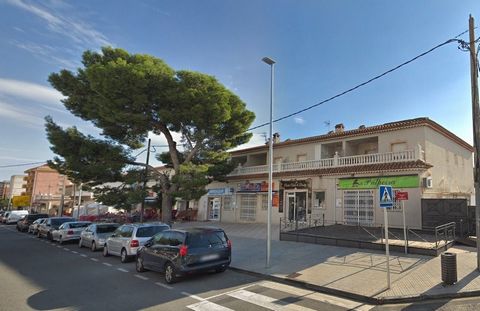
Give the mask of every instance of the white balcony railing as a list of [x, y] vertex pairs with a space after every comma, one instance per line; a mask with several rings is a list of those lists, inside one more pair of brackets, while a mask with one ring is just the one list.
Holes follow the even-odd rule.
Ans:
[[[324, 168], [343, 167], [362, 165], [374, 164], [391, 163], [423, 160], [423, 152], [420, 145], [414, 150], [409, 150], [394, 152], [372, 154], [360, 155], [341, 157], [337, 155], [331, 158], [310, 161], [274, 164], [273, 167], [273, 172], [279, 172], [296, 171], [318, 169]], [[268, 165], [244, 167], [239, 166], [230, 173], [229, 176], [244, 175], [267, 173], [268, 171]]]

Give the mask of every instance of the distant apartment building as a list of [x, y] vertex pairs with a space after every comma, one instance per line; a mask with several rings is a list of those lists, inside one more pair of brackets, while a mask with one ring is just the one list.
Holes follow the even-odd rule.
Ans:
[[[323, 135], [282, 141], [277, 136], [274, 140], [273, 159], [273, 223], [279, 223], [281, 218], [285, 221], [374, 226], [383, 224], [383, 210], [379, 205], [379, 185], [392, 185], [394, 190], [408, 193], [408, 200], [404, 202], [404, 207], [398, 202], [388, 212], [391, 226], [402, 227], [402, 208], [406, 209], [406, 225], [410, 228], [422, 228], [429, 219], [422, 213], [429, 209], [436, 210], [444, 200], [462, 200], [463, 204], [470, 204], [473, 193], [473, 147], [437, 123], [427, 118], [417, 118], [368, 127], [364, 126], [345, 131], [343, 124], [338, 124], [333, 131]], [[199, 219], [232, 222], [266, 222], [268, 201], [268, 144], [256, 147], [230, 152], [231, 159], [237, 167], [227, 177], [227, 181], [213, 183], [208, 186], [208, 193], [199, 201]], [[437, 204], [429, 207], [431, 200], [436, 200]]]
[[28, 175], [25, 178], [26, 182], [25, 191], [26, 195], [30, 196], [30, 205], [32, 209], [38, 212], [47, 212], [51, 214], [56, 214], [61, 204], [62, 196], [65, 192], [66, 187], [68, 187], [72, 184], [65, 175], [61, 175], [55, 170], [51, 168], [47, 164], [29, 169], [24, 172]]
[[25, 181], [24, 179], [25, 175], [12, 175], [10, 181], [10, 186], [8, 192], [8, 199], [11, 199], [16, 196], [20, 196], [25, 195], [25, 191], [24, 184], [25, 186]]
[[10, 185], [9, 181], [4, 181], [0, 182], [0, 200], [2, 199], [6, 199], [8, 198], [8, 194], [9, 186]]

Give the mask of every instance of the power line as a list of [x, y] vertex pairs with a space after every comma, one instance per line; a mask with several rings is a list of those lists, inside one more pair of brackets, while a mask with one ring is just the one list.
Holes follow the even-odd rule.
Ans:
[[[435, 46], [432, 48], [386, 71], [366, 81], [348, 89], [331, 97], [321, 101], [320, 102], [310, 106], [274, 120], [273, 121], [274, 123], [286, 119], [304, 112], [319, 106], [335, 99], [353, 91], [374, 81], [385, 76], [390, 73], [397, 70], [406, 65], [426, 55], [443, 46], [453, 42], [460, 42], [457, 38], [468, 32], [468, 29], [453, 38]], [[267, 122], [248, 129], [247, 131], [254, 130], [270, 124]]]
[[10, 165], [6, 165], [0, 166], [0, 168], [2, 168], [16, 167], [23, 166], [33, 165], [37, 164], [46, 163], [46, 161], [41, 161], [43, 162], [36, 162], [26, 163]]

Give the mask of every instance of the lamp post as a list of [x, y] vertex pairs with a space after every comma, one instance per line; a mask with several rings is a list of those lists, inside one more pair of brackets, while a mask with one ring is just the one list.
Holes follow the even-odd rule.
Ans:
[[270, 110], [269, 133], [269, 163], [268, 186], [268, 199], [267, 222], [267, 244], [266, 267], [270, 267], [271, 245], [271, 233], [272, 211], [272, 203], [273, 195], [272, 190], [273, 168], [273, 134], [272, 136], [273, 128], [273, 102], [274, 80], [274, 67], [275, 61], [269, 57], [265, 57], [261, 60], [269, 65], [271, 69], [271, 76], [270, 99]]

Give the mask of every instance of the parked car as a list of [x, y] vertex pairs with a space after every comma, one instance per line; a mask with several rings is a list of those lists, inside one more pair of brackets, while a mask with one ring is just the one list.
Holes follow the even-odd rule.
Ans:
[[80, 235], [83, 230], [92, 223], [88, 221], [76, 221], [70, 222], [64, 222], [64, 223], [60, 225], [58, 229], [52, 231], [51, 235], [53, 241], [58, 241], [60, 245], [67, 241], [78, 240], [80, 239]]
[[134, 256], [135, 256], [139, 247], [144, 245], [151, 237], [158, 233], [170, 228], [167, 224], [159, 223], [145, 223], [143, 224], [125, 224], [116, 229], [112, 235], [108, 237], [104, 245], [103, 252], [103, 256], [115, 255], [121, 257], [121, 262], [124, 263]]
[[28, 229], [28, 233], [30, 233], [36, 235], [37, 235], [38, 231], [38, 226], [47, 221], [48, 217], [46, 218], [41, 218], [36, 220], [30, 225]]
[[14, 224], [18, 222], [21, 218], [29, 214], [27, 210], [15, 210], [11, 211], [6, 219], [5, 223], [8, 224]]
[[75, 221], [75, 219], [71, 217], [49, 217], [45, 222], [38, 226], [37, 236], [40, 238], [41, 237], [45, 237], [49, 239], [50, 240], [52, 240], [52, 234], [53, 230], [57, 230], [63, 223]]
[[202, 228], [192, 228], [181, 230], [167, 230], [157, 234], [142, 247], [137, 251], [136, 264], [136, 270], [141, 273], [147, 269], [164, 273], [164, 278], [167, 283], [173, 283], [177, 281], [179, 276], [192, 273], [214, 270], [217, 272], [222, 272], [226, 270], [230, 264], [231, 260], [231, 252], [232, 244], [223, 230], [219, 228], [207, 227]]
[[100, 223], [96, 224], [92, 224], [85, 229], [85, 230], [81, 232], [80, 236], [79, 245], [80, 248], [86, 246], [90, 248], [93, 252], [101, 248], [105, 245], [106, 239], [114, 233], [114, 232], [120, 225], [116, 223]]
[[7, 218], [8, 218], [8, 216], [10, 212], [8, 211], [6, 211], [2, 216], [0, 220], [1, 223], [5, 223]]
[[38, 219], [43, 218], [48, 218], [48, 214], [28, 214], [18, 221], [17, 222], [17, 226], [16, 226], [18, 231], [24, 232], [28, 231], [30, 225], [35, 221]]

